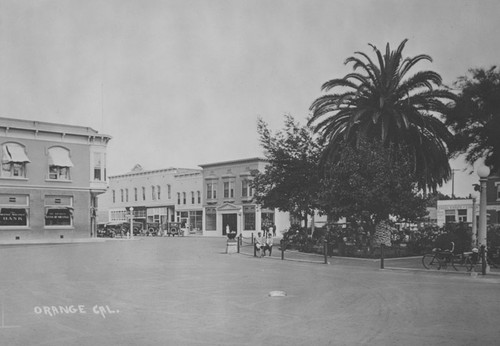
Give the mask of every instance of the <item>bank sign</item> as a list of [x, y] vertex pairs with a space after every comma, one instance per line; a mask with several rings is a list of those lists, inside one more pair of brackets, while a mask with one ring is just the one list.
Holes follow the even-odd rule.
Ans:
[[8, 208], [0, 208], [0, 226], [27, 226], [27, 214], [26, 209]]

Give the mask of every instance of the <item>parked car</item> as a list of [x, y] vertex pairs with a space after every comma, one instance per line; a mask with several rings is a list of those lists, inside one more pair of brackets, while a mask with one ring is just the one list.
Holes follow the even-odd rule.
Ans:
[[[130, 227], [130, 222], [111, 222], [107, 224], [106, 223], [106, 227], [109, 231], [114, 233], [114, 237], [118, 236], [121, 237], [125, 237], [129, 233]], [[141, 222], [134, 222], [133, 225], [133, 232], [134, 236], [136, 235], [140, 235], [142, 230], [143, 226]]]
[[167, 235], [169, 236], [173, 235], [172, 236], [178, 235], [176, 236], [184, 236], [184, 232], [181, 228], [182, 225], [181, 222], [168, 222], [166, 225]]
[[97, 226], [97, 237], [105, 237], [114, 238], [115, 236], [115, 232], [112, 227], [107, 227], [107, 223], [99, 223]]

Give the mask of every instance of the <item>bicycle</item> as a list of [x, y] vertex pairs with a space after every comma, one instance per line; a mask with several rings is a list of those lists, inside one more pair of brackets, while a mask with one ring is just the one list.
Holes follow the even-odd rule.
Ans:
[[443, 268], [446, 269], [449, 263], [453, 266], [453, 256], [454, 244], [452, 241], [452, 250], [443, 250], [439, 248], [434, 248], [431, 253], [424, 254], [422, 258], [422, 262], [423, 266], [427, 269], [431, 269], [437, 268], [435, 269], [439, 270]]
[[454, 242], [451, 242], [451, 250], [442, 250], [438, 248], [433, 249], [433, 252], [429, 254], [424, 254], [422, 261], [423, 266], [427, 269], [432, 269], [436, 268], [438, 270], [442, 269], [447, 269], [449, 264], [455, 271], [459, 271], [459, 268], [463, 267], [467, 271], [471, 271], [475, 266], [478, 262], [479, 257], [477, 249], [473, 249], [473, 251], [468, 252], [464, 252], [460, 254], [455, 254], [454, 251], [455, 246]]

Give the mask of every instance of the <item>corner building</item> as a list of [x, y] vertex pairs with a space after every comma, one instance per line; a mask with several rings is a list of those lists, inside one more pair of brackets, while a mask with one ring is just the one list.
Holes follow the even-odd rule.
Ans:
[[105, 192], [107, 187], [106, 178], [106, 151], [110, 136], [101, 134], [89, 127], [67, 125], [0, 117], [1, 170], [0, 175], [0, 242], [4, 243], [19, 242], [63, 240], [94, 237], [96, 233], [97, 196]]
[[268, 160], [261, 158], [250, 158], [223, 162], [199, 165], [203, 170], [204, 197], [203, 201], [204, 213], [204, 223], [203, 234], [209, 236], [219, 236], [226, 235], [228, 229], [248, 237], [261, 230], [264, 225], [276, 224], [277, 235], [290, 226], [290, 215], [273, 209], [264, 209], [254, 201], [254, 191], [252, 183], [256, 172], [263, 172]]

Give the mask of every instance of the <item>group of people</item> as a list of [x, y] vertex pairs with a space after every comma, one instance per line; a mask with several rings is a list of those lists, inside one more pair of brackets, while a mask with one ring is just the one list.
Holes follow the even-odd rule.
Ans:
[[270, 252], [269, 253], [270, 257], [272, 253], [273, 241], [273, 235], [269, 230], [268, 232], [264, 232], [264, 237], [262, 232], [258, 232], [257, 235], [254, 240], [254, 244], [256, 252], [258, 257], [261, 257], [266, 256], [266, 251]]

